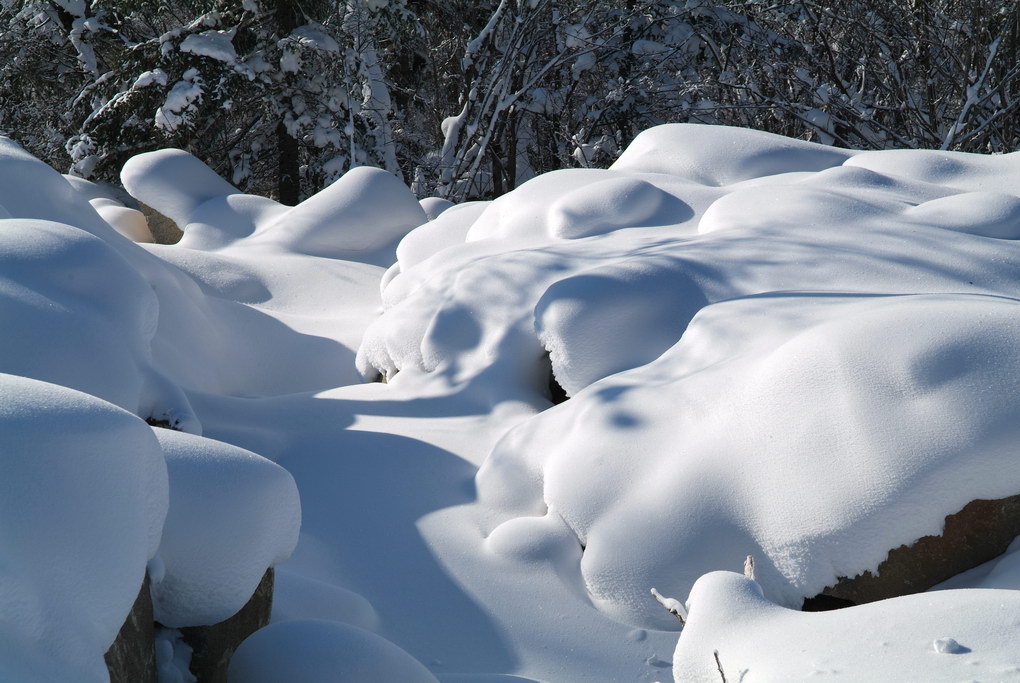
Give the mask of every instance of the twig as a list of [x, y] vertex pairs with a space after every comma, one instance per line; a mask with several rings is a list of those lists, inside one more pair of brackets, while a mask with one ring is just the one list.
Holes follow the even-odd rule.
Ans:
[[723, 683], [727, 683], [727, 680], [721, 664], [718, 649], [713, 652], [719, 674]]
[[688, 617], [688, 613], [683, 603], [678, 600], [671, 598], [667, 598], [663, 596], [653, 587], [651, 591], [652, 596], [668, 611], [676, 617], [682, 626], [684, 626]]

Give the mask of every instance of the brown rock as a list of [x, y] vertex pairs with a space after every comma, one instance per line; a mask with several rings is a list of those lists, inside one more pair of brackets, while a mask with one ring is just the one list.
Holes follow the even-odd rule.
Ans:
[[151, 207], [139, 201], [139, 207], [146, 219], [150, 231], [156, 244], [177, 244], [183, 235], [181, 228], [170, 218], [160, 213]]
[[252, 597], [237, 614], [221, 622], [209, 626], [189, 627], [181, 628], [180, 631], [185, 641], [193, 650], [190, 669], [200, 683], [226, 683], [229, 662], [235, 650], [248, 635], [268, 624], [271, 610], [274, 579], [274, 569], [269, 568]]
[[938, 536], [926, 536], [910, 545], [892, 549], [875, 574], [869, 571], [851, 578], [840, 578], [835, 585], [827, 588], [818, 596], [805, 600], [803, 610], [817, 611], [855, 605], [924, 591], [954, 576], [1002, 555], [1009, 545], [1020, 533], [1020, 495], [998, 500], [974, 500], [957, 513], [947, 516], [943, 533]]
[[110, 675], [110, 683], [157, 683], [156, 673], [153, 608], [149, 588], [149, 580], [146, 572], [137, 598], [115, 641], [105, 655], [105, 659]]

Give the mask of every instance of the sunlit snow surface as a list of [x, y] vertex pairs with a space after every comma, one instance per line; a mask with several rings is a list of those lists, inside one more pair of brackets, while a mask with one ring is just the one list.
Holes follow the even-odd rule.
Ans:
[[[365, 643], [368, 676], [408, 664], [403, 649], [443, 681], [668, 681], [671, 667], [686, 680], [718, 680], [716, 649], [729, 680], [790, 680], [825, 674], [852, 680], [1006, 678], [1018, 675], [1016, 592], [940, 591], [818, 617], [788, 610], [838, 578], [877, 568], [889, 549], [941, 531], [942, 520], [971, 500], [1020, 494], [1020, 421], [1015, 400], [1020, 384], [1020, 158], [923, 151], [849, 152], [747, 130], [674, 124], [643, 132], [610, 170], [565, 170], [540, 176], [493, 202], [420, 204], [392, 175], [360, 167], [294, 209], [239, 192], [183, 151], [163, 151], [133, 158], [122, 175], [126, 189], [185, 228], [180, 245], [137, 245], [122, 237], [133, 219], [5, 143], [0, 161], [0, 245], [0, 371], [68, 387], [137, 415], [165, 420], [197, 436], [162, 437], [170, 468], [170, 520], [174, 520], [174, 471], [200, 479], [203, 454], [216, 454], [208, 475], [225, 477], [237, 461], [264, 455], [292, 474], [301, 498], [301, 535], [293, 556], [279, 567], [275, 619], [294, 628], [265, 631], [246, 667], [268, 656], [282, 676], [300, 677], [309, 655], [297, 655], [288, 638], [322, 646], [314, 655], [329, 663], [351, 642]], [[244, 582], [289, 552], [289, 480], [264, 461], [222, 507], [244, 512], [254, 531], [234, 539]], [[160, 600], [185, 616], [220, 609], [192, 549], [177, 543], [182, 590]], [[651, 598], [649, 588], [683, 599], [703, 574], [740, 568], [748, 553], [756, 557], [757, 585], [724, 573], [705, 576], [689, 600], [691, 622], [677, 646], [676, 620]], [[1020, 589], [1008, 555], [969, 584]], [[0, 585], [5, 614], [18, 614], [20, 592]], [[25, 439], [23, 428], [0, 422], [3, 438]], [[552, 407], [551, 377], [571, 398]], [[156, 547], [126, 550], [145, 561]], [[263, 506], [281, 507], [276, 525]], [[18, 403], [5, 391], [0, 408]]]

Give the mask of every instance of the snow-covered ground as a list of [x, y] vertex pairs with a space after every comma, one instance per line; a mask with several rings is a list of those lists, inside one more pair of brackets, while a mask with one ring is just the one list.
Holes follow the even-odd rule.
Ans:
[[[144, 244], [144, 223], [103, 189], [59, 175], [6, 140], [0, 143], [0, 568], [0, 679], [104, 681], [103, 658], [149, 569], [158, 619], [171, 628], [217, 621], [242, 605], [268, 566], [278, 564], [273, 623], [239, 649], [231, 672], [236, 681], [302, 680], [415, 681], [720, 681], [768, 681], [840, 676], [845, 680], [1020, 680], [1020, 555], [1010, 554], [938, 591], [817, 615], [794, 610], [837, 578], [876, 569], [890, 549], [941, 531], [943, 520], [970, 501], [1020, 494], [1020, 345], [1020, 155], [982, 156], [930, 151], [851, 152], [741, 129], [674, 124], [643, 132], [609, 170], [565, 170], [540, 176], [493, 202], [419, 202], [396, 178], [378, 169], [358, 168], [295, 208], [240, 193], [193, 157], [171, 150], [139, 155], [125, 164], [123, 186], [185, 229], [178, 245]], [[678, 642], [678, 622], [651, 597], [650, 588], [687, 601], [690, 618]], [[755, 582], [737, 574], [748, 554], [756, 558]], [[149, 428], [141, 418], [161, 421], [181, 431]]]

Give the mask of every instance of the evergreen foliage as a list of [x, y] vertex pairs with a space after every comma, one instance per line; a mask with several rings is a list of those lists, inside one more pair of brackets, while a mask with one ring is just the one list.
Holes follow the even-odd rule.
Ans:
[[420, 196], [437, 195], [457, 201], [501, 194], [540, 172], [570, 166], [607, 166], [638, 131], [658, 123], [690, 121], [745, 126], [851, 148], [931, 148], [1004, 153], [1019, 148], [1020, 69], [1017, 0], [850, 0], [842, 3], [715, 0], [584, 0], [303, 0], [0, 0], [0, 130], [61, 170], [100, 180], [114, 180], [125, 159], [140, 152], [171, 145], [191, 151], [243, 190], [297, 203], [356, 165], [375, 165], [402, 176]]

